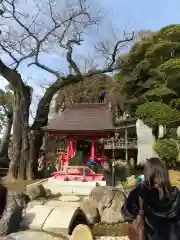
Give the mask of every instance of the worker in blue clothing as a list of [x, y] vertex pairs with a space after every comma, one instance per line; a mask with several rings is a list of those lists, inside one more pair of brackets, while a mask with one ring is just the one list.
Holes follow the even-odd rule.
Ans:
[[88, 167], [94, 171], [96, 171], [96, 169], [97, 165], [95, 161], [91, 159], [89, 159], [87, 163]]
[[99, 94], [99, 103], [103, 103], [104, 101], [105, 95], [105, 91], [101, 91]]

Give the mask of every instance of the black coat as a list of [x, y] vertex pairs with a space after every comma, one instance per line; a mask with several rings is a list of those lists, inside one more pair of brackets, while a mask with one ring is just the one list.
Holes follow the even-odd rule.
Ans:
[[137, 217], [139, 210], [139, 197], [140, 195], [143, 199], [145, 218], [145, 240], [180, 240], [180, 193], [178, 187], [173, 187], [171, 195], [169, 199], [160, 200], [158, 190], [155, 188], [151, 188], [151, 189], [144, 184], [138, 184], [129, 194], [127, 199], [124, 204], [121, 210], [122, 214], [127, 221], [131, 221]]

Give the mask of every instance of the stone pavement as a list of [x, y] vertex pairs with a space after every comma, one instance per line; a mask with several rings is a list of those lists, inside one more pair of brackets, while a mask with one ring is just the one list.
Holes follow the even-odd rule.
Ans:
[[[63, 201], [57, 200], [50, 200], [45, 203], [43, 201], [37, 200], [30, 202], [22, 220], [20, 226], [22, 232], [15, 233], [10, 235], [3, 240], [25, 240], [23, 239], [30, 240], [38, 239], [45, 240], [61, 240], [70, 239], [67, 232], [70, 221], [74, 212], [76, 208], [80, 206], [80, 201], [76, 201], [79, 199], [77, 196], [64, 196], [63, 198], [59, 198]], [[128, 237], [107, 237], [95, 237], [94, 240], [128, 240]], [[55, 234], [55, 236], [52, 235]]]
[[[43, 205], [37, 205], [33, 206], [32, 202], [30, 207], [28, 207], [22, 220], [20, 226], [21, 229], [43, 230], [44, 231], [58, 234], [61, 233], [67, 235], [67, 230], [71, 219], [73, 214], [77, 207], [79, 207], [80, 203], [81, 202], [66, 202], [58, 200], [51, 200], [49, 201]], [[72, 196], [69, 196], [70, 199], [73, 200]], [[66, 200], [68, 200], [67, 197]]]
[[21, 231], [23, 232], [19, 232], [11, 234], [4, 239], [5, 240], [32, 240], [36, 239], [43, 240], [64, 240], [64, 239], [59, 237], [55, 237], [47, 233], [42, 232], [30, 231]]
[[[44, 232], [30, 231], [24, 231], [20, 232], [11, 234], [3, 239], [1, 240], [37, 240], [35, 239], [44, 240], [65, 240], [65, 238], [61, 237], [57, 237], [53, 236], [50, 234]], [[103, 236], [101, 237], [95, 237], [95, 240], [128, 240], [128, 238], [126, 237], [107, 237]], [[67, 237], [66, 239], [68, 239]]]

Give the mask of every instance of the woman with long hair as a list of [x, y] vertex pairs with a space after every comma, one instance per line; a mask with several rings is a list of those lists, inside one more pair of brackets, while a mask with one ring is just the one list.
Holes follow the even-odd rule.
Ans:
[[163, 161], [158, 158], [153, 158], [147, 159], [144, 170], [144, 181], [136, 185], [134, 189], [132, 189], [127, 198], [121, 210], [122, 214], [127, 221], [131, 223], [138, 216], [140, 208], [139, 199], [141, 198], [143, 201], [144, 218], [145, 240], [180, 240], [180, 193], [178, 188], [171, 185], [169, 178], [168, 171]]

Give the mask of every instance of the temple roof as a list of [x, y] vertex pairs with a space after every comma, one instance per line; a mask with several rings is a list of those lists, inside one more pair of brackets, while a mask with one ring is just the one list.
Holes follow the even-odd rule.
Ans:
[[52, 132], [56, 131], [64, 133], [67, 132], [73, 132], [77, 131], [82, 132], [90, 132], [111, 131], [115, 129], [115, 127], [113, 124], [112, 109], [112, 105], [110, 104], [98, 103], [91, 103], [93, 104], [85, 103], [77, 103], [75, 104], [65, 104], [63, 108], [59, 114], [54, 118], [56, 119], [52, 119], [47, 126], [42, 129], [45, 131]]

